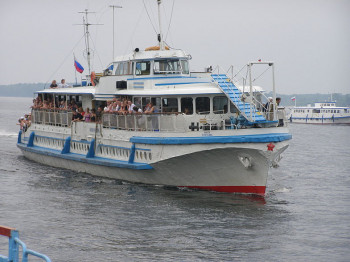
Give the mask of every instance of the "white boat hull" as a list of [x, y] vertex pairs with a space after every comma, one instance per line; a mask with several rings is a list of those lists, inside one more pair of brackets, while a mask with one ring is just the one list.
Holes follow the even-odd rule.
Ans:
[[[269, 151], [265, 143], [208, 144], [179, 145], [154, 145], [152, 151], [157, 151], [162, 152], [158, 160], [149, 161], [147, 169], [128, 168], [124, 168], [116, 166], [108, 166], [108, 164], [98, 163], [93, 159], [86, 158], [85, 155], [73, 154], [62, 154], [58, 151], [52, 150], [37, 146], [29, 146], [18, 142], [18, 146], [22, 151], [25, 157], [36, 162], [51, 166], [73, 170], [77, 172], [83, 172], [98, 176], [138, 183], [194, 188], [224, 192], [249, 193], [264, 195], [267, 181], [269, 167], [279, 161], [280, 155], [288, 146], [287, 140], [275, 143], [274, 151]], [[146, 145], [140, 144], [139, 147], [146, 147]], [[156, 157], [157, 153], [153, 155]]]

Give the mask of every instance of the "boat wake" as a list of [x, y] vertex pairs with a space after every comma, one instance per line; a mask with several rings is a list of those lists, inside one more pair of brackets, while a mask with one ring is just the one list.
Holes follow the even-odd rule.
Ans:
[[13, 132], [9, 132], [5, 130], [0, 130], [0, 137], [17, 137], [18, 135], [17, 133]]

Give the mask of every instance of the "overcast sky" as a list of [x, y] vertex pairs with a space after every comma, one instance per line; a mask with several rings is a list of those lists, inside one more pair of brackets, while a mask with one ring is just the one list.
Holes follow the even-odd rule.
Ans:
[[[210, 65], [227, 68], [233, 64], [238, 70], [249, 61], [265, 60], [274, 61], [276, 68], [275, 76], [278, 92], [283, 94], [304, 93], [329, 93], [333, 92], [350, 93], [350, 0], [342, 0], [176, 0], [163, 0], [163, 30], [167, 42], [171, 47], [183, 49], [192, 55], [191, 68], [198, 70]], [[100, 71], [112, 61], [112, 9], [108, 5], [120, 5], [124, 8], [115, 10], [115, 24], [116, 36], [115, 56], [129, 53], [136, 47], [142, 49], [157, 44], [154, 27], [158, 32], [157, 9], [156, 0], [20, 0], [0, 0], [0, 30], [1, 34], [0, 55], [0, 84], [31, 83], [44, 82], [66, 78], [68, 82], [75, 82], [73, 60], [73, 53], [86, 70], [87, 66], [84, 54], [83, 26], [73, 25], [82, 23], [82, 14], [77, 13], [86, 9], [97, 12], [89, 15], [89, 22], [103, 24], [98, 26], [91, 26], [92, 47], [94, 51], [93, 70]], [[151, 18], [152, 24], [145, 10], [144, 3]], [[169, 23], [173, 6], [173, 13], [171, 23]]]

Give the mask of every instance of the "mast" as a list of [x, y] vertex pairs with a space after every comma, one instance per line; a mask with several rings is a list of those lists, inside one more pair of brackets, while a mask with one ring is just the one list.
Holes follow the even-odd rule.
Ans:
[[88, 9], [85, 9], [85, 11], [77, 12], [85, 14], [85, 17], [83, 17], [83, 24], [79, 24], [84, 26], [84, 31], [86, 50], [86, 54], [88, 66], [88, 70], [90, 76], [91, 73], [91, 53], [89, 39], [90, 38], [89, 27], [91, 25], [103, 25], [101, 24], [90, 24], [88, 21], [88, 14], [91, 13], [96, 13], [94, 12], [88, 12]]
[[160, 50], [165, 50], [164, 45], [162, 30], [161, 21], [161, 10], [160, 12], [161, 6], [161, 2], [162, 2], [161, 0], [157, 0], [158, 6], [158, 12], [159, 28], [158, 40], [159, 42]]
[[112, 62], [114, 61], [115, 57], [115, 26], [114, 17], [115, 11], [114, 13], [115, 8], [122, 8], [122, 6], [114, 5], [110, 5], [109, 7], [113, 8], [113, 53]]

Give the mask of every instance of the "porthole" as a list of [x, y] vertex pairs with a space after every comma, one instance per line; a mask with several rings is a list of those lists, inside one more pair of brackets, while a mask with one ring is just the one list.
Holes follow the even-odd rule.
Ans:
[[139, 158], [139, 154], [137, 150], [136, 152], [136, 158], [138, 159]]
[[141, 151], [140, 154], [140, 159], [143, 159], [143, 155]]
[[152, 155], [150, 151], [149, 154], [149, 160], [152, 160]]
[[144, 152], [144, 157], [146, 161], [147, 159], [147, 154], [148, 153]]

